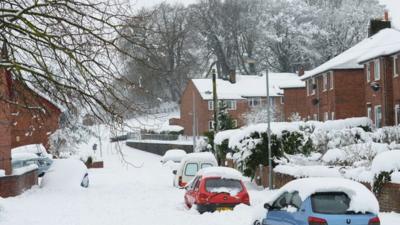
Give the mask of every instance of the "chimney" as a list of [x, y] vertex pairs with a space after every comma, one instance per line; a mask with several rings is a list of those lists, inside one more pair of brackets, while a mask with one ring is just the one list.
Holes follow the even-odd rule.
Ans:
[[391, 28], [391, 22], [389, 19], [389, 13], [386, 9], [384, 13], [384, 18], [382, 19], [372, 19], [370, 22], [369, 28], [368, 31], [368, 37], [370, 37], [374, 35], [380, 31], [386, 28]]
[[301, 66], [298, 71], [298, 76], [300, 77], [304, 75], [305, 71], [303, 66]]
[[229, 81], [232, 83], [236, 83], [236, 71], [237, 70], [234, 69], [230, 70], [229, 75]]
[[384, 21], [389, 21], [389, 14], [388, 10], [385, 10], [384, 13]]

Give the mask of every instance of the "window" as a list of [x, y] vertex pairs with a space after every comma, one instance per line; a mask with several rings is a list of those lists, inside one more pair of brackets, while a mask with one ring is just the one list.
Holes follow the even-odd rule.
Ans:
[[284, 97], [283, 96], [279, 99], [281, 100], [281, 104], [284, 104]]
[[313, 120], [317, 121], [318, 119], [318, 118], [317, 114], [313, 114]]
[[395, 107], [395, 125], [399, 125], [400, 123], [400, 105], [398, 104], [396, 104]]
[[335, 112], [331, 112], [331, 120], [335, 120]]
[[312, 79], [308, 79], [307, 82], [307, 94], [310, 95], [314, 95], [315, 93], [315, 78], [310, 78]]
[[374, 62], [374, 79], [375, 81], [380, 80], [380, 60], [378, 59], [377, 58]]
[[232, 119], [233, 127], [236, 128], [238, 127], [238, 122], [235, 118], [233, 121]]
[[214, 166], [213, 165], [209, 163], [202, 163], [201, 165], [201, 169], [206, 168]]
[[345, 193], [341, 192], [330, 192], [332, 193], [326, 192], [328, 193], [322, 193], [312, 194], [311, 199], [312, 209], [314, 213], [329, 214], [345, 214], [348, 210], [350, 202], [350, 199]]
[[328, 88], [328, 73], [324, 73], [326, 74], [323, 74], [323, 91], [326, 91]]
[[329, 114], [330, 113], [326, 112], [324, 114], [324, 121], [328, 121], [329, 119]]
[[214, 108], [213, 101], [208, 101], [208, 110], [211, 110], [209, 111], [214, 110]]
[[289, 203], [290, 199], [290, 194], [287, 192], [284, 193], [276, 199], [272, 206], [273, 209], [278, 209], [279, 211], [279, 209], [287, 207]]
[[261, 105], [261, 98], [250, 98], [247, 100], [248, 102], [249, 107], [255, 107]]
[[397, 77], [399, 73], [399, 67], [398, 58], [400, 58], [396, 55], [394, 56], [393, 57], [393, 71], [394, 77]]
[[375, 113], [374, 111], [375, 117], [375, 125], [377, 128], [381, 128], [382, 126], [382, 115], [381, 106], [379, 105], [377, 106], [375, 106]]
[[208, 127], [209, 131], [215, 130], [214, 129], [214, 121], [212, 120], [211, 119], [208, 123]]
[[330, 73], [330, 83], [329, 87], [330, 85], [330, 90], [333, 90], [334, 88], [334, 75], [332, 71]]
[[372, 115], [372, 109], [369, 105], [367, 108], [367, 117], [372, 120], [373, 120]]
[[185, 175], [188, 176], [195, 176], [198, 170], [198, 166], [197, 163], [188, 163], [185, 168]]
[[226, 102], [226, 106], [228, 110], [236, 110], [237, 106], [236, 105], [236, 100], [227, 100]]
[[370, 82], [371, 72], [371, 67], [369, 61], [366, 65], [366, 77], [367, 83]]

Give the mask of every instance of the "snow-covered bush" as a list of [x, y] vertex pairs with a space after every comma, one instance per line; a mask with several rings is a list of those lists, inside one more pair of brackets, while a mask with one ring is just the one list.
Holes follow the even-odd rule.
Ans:
[[375, 142], [384, 143], [395, 143], [400, 144], [400, 126], [395, 126], [391, 127], [384, 127], [376, 130], [373, 134], [373, 139]]

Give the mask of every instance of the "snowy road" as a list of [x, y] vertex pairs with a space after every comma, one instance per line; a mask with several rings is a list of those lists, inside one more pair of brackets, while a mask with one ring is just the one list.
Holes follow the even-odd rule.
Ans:
[[[169, 169], [162, 167], [159, 161], [161, 157], [140, 151], [129, 149], [124, 146], [126, 157], [130, 162], [139, 164], [144, 163], [142, 168], [136, 169], [121, 163], [119, 155], [110, 151], [106, 153], [105, 162], [106, 168], [90, 170], [91, 188], [78, 191], [54, 192], [46, 191], [46, 189], [37, 187], [16, 198], [0, 199], [0, 224], [9, 225], [24, 225], [28, 224], [53, 225], [130, 225], [134, 224], [147, 225], [225, 225], [250, 225], [255, 212], [261, 206], [238, 206], [234, 211], [218, 213], [206, 213], [200, 216], [195, 210], [187, 210], [183, 203], [183, 197], [184, 191], [172, 187], [172, 175]], [[250, 191], [250, 197], [253, 205], [260, 204], [272, 194], [267, 191]], [[382, 225], [400, 225], [400, 216], [396, 214], [381, 215], [383, 221]]]

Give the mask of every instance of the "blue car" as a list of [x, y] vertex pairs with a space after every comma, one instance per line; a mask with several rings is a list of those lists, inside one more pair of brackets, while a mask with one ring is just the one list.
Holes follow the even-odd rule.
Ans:
[[[277, 198], [273, 201], [264, 205], [267, 210], [266, 216], [262, 221], [262, 225], [380, 225], [380, 221], [378, 216], [376, 210], [371, 210], [372, 212], [365, 211], [363, 212], [350, 210], [350, 203], [352, 200], [347, 193], [354, 193], [352, 192], [337, 191], [343, 188], [328, 188], [320, 192], [313, 192], [303, 200], [300, 196], [299, 191], [292, 187], [291, 186], [290, 191], [285, 191], [279, 194]], [[374, 195], [366, 195], [359, 195], [359, 203], [367, 204], [371, 201], [374, 209], [375, 205], [376, 198], [369, 200], [368, 198]], [[365, 205], [361, 207], [368, 209]], [[361, 190], [361, 192], [365, 192], [365, 190]]]

